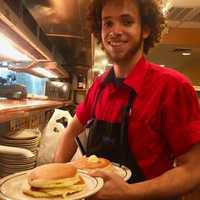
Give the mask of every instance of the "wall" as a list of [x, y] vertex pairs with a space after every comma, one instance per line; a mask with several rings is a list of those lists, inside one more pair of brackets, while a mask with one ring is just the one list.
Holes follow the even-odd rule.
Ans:
[[191, 80], [193, 85], [200, 85], [200, 62], [195, 65], [186, 67], [186, 66], [178, 68], [176, 69], [185, 75]]

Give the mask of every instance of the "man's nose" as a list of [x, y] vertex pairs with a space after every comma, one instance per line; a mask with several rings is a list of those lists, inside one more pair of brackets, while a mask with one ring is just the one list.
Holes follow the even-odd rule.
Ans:
[[113, 25], [111, 32], [112, 37], [113, 36], [117, 36], [122, 34], [123, 32], [122, 26], [120, 24], [117, 24]]

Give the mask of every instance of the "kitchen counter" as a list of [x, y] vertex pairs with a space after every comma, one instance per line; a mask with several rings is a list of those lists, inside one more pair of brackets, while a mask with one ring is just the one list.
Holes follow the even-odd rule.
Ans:
[[73, 103], [70, 101], [63, 101], [43, 100], [35, 100], [27, 99], [21, 100], [1, 99], [0, 100], [0, 123], [8, 121], [14, 119], [28, 116], [30, 112], [39, 111], [45, 111], [50, 110], [56, 108], [65, 107], [70, 105]]

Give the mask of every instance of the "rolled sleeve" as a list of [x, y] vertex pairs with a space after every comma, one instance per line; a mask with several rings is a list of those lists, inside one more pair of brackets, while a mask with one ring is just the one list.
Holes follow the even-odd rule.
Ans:
[[198, 100], [195, 92], [193, 88], [188, 81], [175, 86], [172, 91], [173, 91], [169, 96], [165, 103], [164, 108], [162, 112], [163, 116], [164, 128], [164, 134], [172, 151], [174, 156], [176, 157], [186, 152], [190, 149], [193, 144], [200, 142], [200, 113]]
[[76, 109], [76, 115], [80, 122], [84, 125], [86, 124], [88, 118], [87, 114], [88, 114], [84, 108], [85, 108], [84, 103], [82, 103], [78, 105]]

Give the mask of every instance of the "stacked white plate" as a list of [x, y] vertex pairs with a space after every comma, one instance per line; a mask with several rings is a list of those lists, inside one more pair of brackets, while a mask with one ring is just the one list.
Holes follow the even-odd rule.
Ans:
[[18, 172], [31, 169], [35, 167], [36, 163], [39, 145], [41, 134], [39, 130], [33, 129], [26, 129], [24, 130], [11, 135], [6, 135], [0, 136], [0, 177], [2, 177]]
[[36, 156], [29, 150], [23, 148], [13, 147], [2, 145], [0, 145], [0, 177], [2, 177], [18, 172], [34, 168], [36, 164]]
[[0, 138], [0, 145], [4, 145], [9, 146], [23, 148], [27, 149], [34, 153], [36, 156], [38, 151], [40, 139], [41, 137], [41, 131], [40, 133], [39, 129], [25, 129], [17, 132], [13, 134], [2, 135]]

